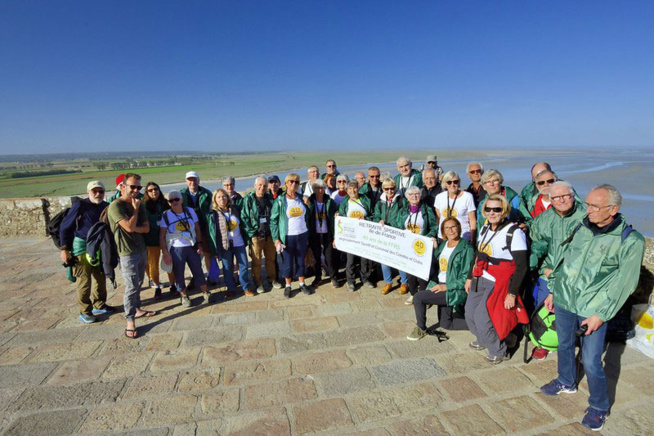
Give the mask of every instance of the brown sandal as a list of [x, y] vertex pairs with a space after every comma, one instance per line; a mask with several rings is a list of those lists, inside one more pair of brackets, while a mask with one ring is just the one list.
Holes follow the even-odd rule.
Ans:
[[136, 328], [132, 329], [125, 329], [125, 335], [127, 338], [134, 339], [138, 338], [138, 332]]

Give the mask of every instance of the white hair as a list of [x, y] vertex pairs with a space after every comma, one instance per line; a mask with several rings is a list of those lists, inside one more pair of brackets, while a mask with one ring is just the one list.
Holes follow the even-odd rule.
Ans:
[[466, 167], [466, 173], [469, 173], [471, 165], [477, 165], [479, 166], [481, 171], [483, 172], [483, 167], [482, 163], [478, 162], [470, 162]]
[[607, 184], [602, 184], [593, 188], [592, 191], [601, 189], [607, 191], [609, 198], [609, 205], [621, 206], [622, 202], [622, 196], [618, 190], [613, 185]]

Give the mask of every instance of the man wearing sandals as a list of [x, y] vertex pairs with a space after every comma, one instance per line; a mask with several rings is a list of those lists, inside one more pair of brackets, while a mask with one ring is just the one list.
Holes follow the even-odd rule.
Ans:
[[125, 332], [125, 336], [129, 338], [137, 338], [138, 334], [135, 324], [135, 318], [154, 316], [156, 312], [141, 310], [140, 288], [144, 279], [147, 256], [147, 250], [144, 237], [149, 231], [149, 219], [144, 205], [137, 197], [142, 188], [140, 175], [128, 172], [120, 186], [121, 196], [110, 204], [107, 214], [110, 227], [114, 235], [120, 260], [121, 269], [124, 280], [124, 310], [127, 323]]

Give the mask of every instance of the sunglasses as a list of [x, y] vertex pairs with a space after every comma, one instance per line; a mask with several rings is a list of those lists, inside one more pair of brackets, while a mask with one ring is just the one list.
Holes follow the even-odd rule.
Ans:
[[138, 185], [125, 185], [131, 190], [140, 191], [143, 187], [144, 186]]
[[378, 175], [370, 175], [367, 177], [372, 178], [380, 178], [380, 176]]
[[446, 182], [448, 186], [453, 184], [458, 185], [460, 184], [460, 180], [450, 180]]
[[426, 163], [430, 164], [434, 164], [435, 165], [438, 163], [435, 161], [429, 161]]
[[294, 184], [298, 184], [301, 182], [298, 180], [290, 180], [287, 182]]
[[383, 188], [384, 191], [395, 191], [395, 188], [393, 187], [389, 187], [391, 188]]
[[105, 192], [105, 190], [103, 189], [93, 189], [92, 192], [97, 195], [98, 194], [104, 194]]
[[538, 184], [536, 185], [541, 186], [547, 183], [547, 184], [551, 184], [555, 182], [557, 180], [553, 179], [547, 179], [549, 180], [539, 181], [536, 183]]
[[484, 211], [487, 213], [491, 212], [500, 213], [502, 212], [502, 208], [500, 207], [484, 207]]
[[482, 170], [478, 169], [476, 170], [470, 170], [469, 173], [472, 174], [481, 174], [482, 172]]
[[160, 190], [157, 188], [151, 188], [146, 190], [148, 191], [146, 192], [156, 192]]
[[182, 200], [180, 199], [182, 198], [174, 198], [167, 200], [171, 203], [177, 202]]
[[336, 165], [328, 165], [325, 167], [331, 168], [336, 167]]

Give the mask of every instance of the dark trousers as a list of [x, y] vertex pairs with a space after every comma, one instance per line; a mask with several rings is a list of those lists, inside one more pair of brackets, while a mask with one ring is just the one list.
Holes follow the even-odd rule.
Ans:
[[434, 305], [438, 306], [439, 327], [449, 330], [467, 330], [467, 326], [462, 314], [454, 314], [451, 307], [447, 305], [446, 296], [446, 292], [441, 292], [435, 293], [430, 290], [418, 291], [414, 296], [413, 302], [416, 318], [416, 323], [418, 327], [424, 331], [427, 328], [426, 323], [426, 318], [427, 306]]
[[295, 272], [298, 277], [304, 277], [305, 273], [305, 258], [308, 247], [308, 232], [297, 235], [287, 235], [286, 240], [286, 247], [282, 253], [283, 261], [283, 269], [282, 273], [285, 279], [293, 278], [293, 268], [295, 265]]
[[356, 264], [357, 260], [360, 260], [360, 265], [359, 272], [360, 270], [361, 281], [364, 282], [368, 279], [370, 271], [370, 267], [371, 261], [366, 258], [357, 256], [347, 252], [346, 271], [347, 282], [353, 284], [356, 278], [357, 266]]
[[314, 268], [315, 272], [315, 276], [318, 280], [322, 278], [322, 268], [321, 255], [324, 254], [326, 266], [326, 272], [330, 279], [336, 279], [336, 271], [334, 267], [334, 260], [333, 238], [327, 233], [323, 234], [315, 234], [310, 239], [310, 246], [315, 260], [315, 264]]
[[427, 281], [412, 275], [408, 274], [408, 282], [409, 290], [410, 294], [415, 296], [417, 292], [425, 290], [429, 281]]

